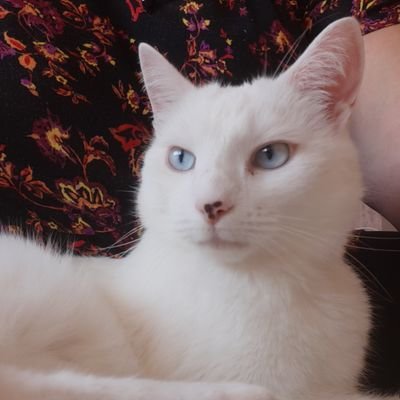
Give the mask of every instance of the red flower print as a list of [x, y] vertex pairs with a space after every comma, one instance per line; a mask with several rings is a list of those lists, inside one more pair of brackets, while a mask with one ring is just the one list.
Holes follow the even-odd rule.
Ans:
[[142, 0], [125, 0], [126, 5], [127, 5], [130, 12], [131, 18], [133, 22], [136, 22], [138, 19], [141, 13], [145, 12], [142, 2]]
[[112, 86], [113, 91], [119, 99], [123, 101], [122, 106], [122, 110], [125, 111], [129, 105], [131, 110], [135, 113], [140, 114], [144, 116], [150, 113], [150, 109], [149, 104], [147, 96], [143, 95], [139, 95], [139, 94], [129, 83], [126, 89], [123, 84], [120, 80], [117, 86], [113, 85]]
[[32, 194], [33, 196], [38, 198], [42, 200], [45, 194], [49, 195], [53, 193], [50, 190], [45, 183], [39, 180], [33, 179], [32, 168], [29, 166], [21, 170], [20, 174], [19, 185], [19, 189], [21, 193], [23, 192], [28, 194]]
[[28, 54], [22, 54], [22, 55], [18, 57], [19, 64], [23, 67], [31, 71], [35, 68], [37, 64], [33, 57]]
[[65, 165], [66, 160], [69, 160], [75, 163], [77, 162], [75, 156], [69, 147], [65, 143], [70, 137], [69, 130], [64, 129], [56, 117], [50, 114], [46, 117], [35, 121], [32, 129], [32, 133], [27, 136], [35, 140], [41, 152], [47, 157], [54, 162], [61, 164], [61, 167]]
[[97, 232], [101, 231], [106, 232], [114, 231], [116, 224], [120, 223], [119, 206], [117, 200], [108, 195], [104, 187], [99, 184], [90, 183], [78, 177], [72, 181], [61, 179], [55, 182], [60, 196], [60, 200], [71, 210], [68, 213], [69, 217], [75, 224], [75, 229], [78, 229], [76, 223], [79, 222], [79, 216], [82, 216], [81, 226], [84, 226], [83, 221], [85, 221], [86, 228], [91, 227]]
[[18, 10], [18, 20], [27, 28], [33, 30], [37, 30], [43, 34], [48, 38], [52, 38], [63, 33], [65, 24], [56, 8], [54, 7], [53, 2], [42, 0], [7, 0], [8, 3]]
[[121, 145], [123, 150], [126, 152], [139, 146], [148, 144], [151, 138], [151, 134], [147, 126], [140, 123], [134, 124], [122, 124], [115, 128], [109, 128], [112, 135]]
[[18, 51], [22, 51], [26, 49], [26, 46], [20, 41], [15, 38], [10, 36], [6, 30], [3, 34], [4, 39], [7, 44], [14, 49]]
[[66, 54], [61, 50], [52, 44], [51, 43], [34, 41], [33, 43], [37, 52], [47, 59], [58, 63], [63, 63], [69, 59], [69, 56]]
[[83, 142], [84, 148], [85, 153], [82, 160], [83, 167], [85, 175], [86, 175], [87, 166], [93, 161], [95, 160], [104, 162], [108, 167], [113, 175], [116, 176], [116, 169], [115, 164], [113, 159], [107, 152], [109, 148], [108, 144], [104, 138], [100, 136], [96, 136], [87, 141], [83, 134], [80, 134]]
[[10, 15], [10, 12], [6, 10], [3, 6], [0, 6], [0, 19], [4, 19], [9, 13]]
[[188, 1], [190, 2], [186, 2], [184, 5], [180, 6], [180, 10], [184, 12], [186, 14], [193, 15], [197, 13], [203, 6], [204, 5], [200, 3], [200, 4], [194, 1]]
[[16, 53], [15, 49], [12, 48], [5, 43], [1, 40], [0, 41], [0, 60], [2, 60], [7, 57], [12, 56], [14, 56]]
[[248, 11], [246, 7], [240, 7], [239, 11], [239, 15], [242, 16], [246, 16], [248, 15]]

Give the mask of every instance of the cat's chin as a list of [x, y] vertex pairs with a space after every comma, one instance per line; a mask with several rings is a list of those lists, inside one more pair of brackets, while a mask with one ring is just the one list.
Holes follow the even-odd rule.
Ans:
[[241, 264], [247, 260], [252, 253], [251, 248], [248, 244], [244, 243], [224, 240], [218, 239], [220, 240], [205, 241], [196, 243], [196, 248], [203, 254], [208, 254], [208, 256], [218, 262], [225, 264], [230, 264], [234, 265]]
[[230, 264], [241, 262], [248, 257], [251, 252], [251, 247], [249, 243], [245, 241], [236, 240], [235, 238], [226, 238], [219, 234], [214, 230], [208, 230], [207, 234], [202, 237], [192, 238], [191, 243], [199, 250], [203, 253], [207, 251], [211, 257]]
[[217, 237], [213, 237], [208, 239], [199, 241], [196, 243], [200, 246], [208, 247], [214, 249], [237, 249], [244, 248], [248, 245], [247, 244], [243, 242], [227, 240]]
[[230, 249], [241, 249], [246, 248], [248, 244], [244, 241], [238, 240], [232, 237], [225, 237], [216, 227], [212, 226], [207, 228], [206, 230], [201, 233], [199, 237], [193, 238], [193, 241], [199, 246], [205, 248], [207, 247], [211, 249], [221, 250]]

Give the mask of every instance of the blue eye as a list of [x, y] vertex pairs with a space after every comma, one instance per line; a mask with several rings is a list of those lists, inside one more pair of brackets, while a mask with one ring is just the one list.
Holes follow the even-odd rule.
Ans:
[[253, 161], [254, 166], [264, 169], [274, 169], [282, 166], [288, 161], [290, 153], [290, 149], [288, 143], [273, 143], [265, 146], [257, 151], [255, 154]]
[[168, 160], [171, 167], [176, 170], [181, 171], [187, 171], [193, 168], [195, 164], [195, 158], [194, 154], [188, 151], [178, 147], [173, 147], [169, 152], [168, 156]]

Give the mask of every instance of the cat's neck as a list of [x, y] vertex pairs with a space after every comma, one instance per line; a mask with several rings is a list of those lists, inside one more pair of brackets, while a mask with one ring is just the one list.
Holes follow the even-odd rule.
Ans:
[[219, 269], [257, 276], [261, 279], [269, 279], [273, 276], [285, 279], [289, 278], [295, 282], [319, 281], [325, 277], [335, 273], [338, 269], [349, 268], [343, 261], [343, 245], [333, 244], [325, 249], [305, 248], [292, 242], [290, 248], [285, 248], [283, 244], [275, 244], [276, 250], [272, 249], [266, 244], [264, 249], [260, 248], [240, 258], [240, 251], [235, 259], [233, 248], [231, 257], [226, 257], [222, 254], [218, 255], [218, 250], [211, 250], [201, 245], [173, 241], [165, 236], [158, 236], [150, 232], [146, 232], [135, 250], [127, 258], [127, 263], [131, 266], [146, 264], [148, 268], [169, 268], [198, 271], [204, 275], [208, 270]]

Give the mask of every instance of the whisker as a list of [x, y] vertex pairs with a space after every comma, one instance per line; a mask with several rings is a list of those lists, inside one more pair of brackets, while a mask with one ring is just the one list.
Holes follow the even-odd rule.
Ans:
[[[400, 249], [384, 249], [376, 248], [368, 246], [360, 246], [354, 243], [348, 242], [346, 247], [363, 250], [377, 251], [386, 252], [400, 252]], [[313, 235], [313, 230], [319, 233], [318, 229], [311, 227], [307, 227], [307, 230], [302, 230], [297, 227], [287, 226], [291, 229], [297, 230], [301, 233], [306, 235], [307, 233]], [[339, 238], [343, 235], [339, 233], [328, 229], [323, 232], [327, 234]], [[346, 237], [352, 238], [361, 242], [358, 235], [353, 233], [349, 233]], [[320, 236], [314, 235], [313, 237], [320, 240]], [[364, 236], [367, 237], [369, 236]]]
[[[367, 234], [368, 235], [364, 235], [360, 232], [355, 231], [357, 232], [353, 234], [355, 238], [359, 238], [358, 237], [367, 239], [390, 240], [400, 240], [400, 233], [397, 232], [392, 232], [397, 234], [399, 235], [395, 236], [374, 236]], [[393, 231], [384, 231], [387, 232], [391, 232]], [[374, 230], [373, 232], [375, 232]]]
[[[143, 228], [143, 226], [141, 225], [137, 225], [139, 226], [136, 226], [123, 235], [117, 240], [112, 244], [109, 246], [105, 246], [107, 247], [100, 248], [100, 250], [110, 250], [116, 247], [117, 247], [121, 246], [118, 244], [120, 243], [128, 237], [132, 235], [134, 235], [141, 231]], [[121, 244], [124, 245], [126, 244]]]
[[115, 258], [121, 257], [125, 257], [131, 250], [132, 252], [132, 248], [125, 250], [118, 253], [113, 254], [113, 257], [117, 257]]
[[126, 242], [115, 245], [114, 245], [107, 250], [111, 250], [116, 249], [118, 248], [128, 246], [132, 244], [135, 244], [141, 240], [141, 238], [137, 238]]
[[290, 61], [297, 50], [301, 42], [308, 31], [306, 28], [299, 36], [288, 50], [285, 55], [281, 60], [276, 69], [272, 77], [272, 78], [276, 78], [276, 77], [282, 70], [285, 63], [290, 62]]
[[[348, 256], [355, 261], [357, 265], [363, 269], [357, 268], [363, 276], [368, 280], [372, 279], [372, 281], [380, 287], [385, 293], [388, 297], [390, 301], [393, 301], [393, 297], [391, 295], [388, 291], [375, 275], [364, 265], [352, 255], [345, 250], [343, 254]], [[328, 245], [330, 244], [329, 241], [323, 240], [322, 238], [315, 235], [310, 234], [305, 238], [313, 241], [318, 241], [323, 244]], [[287, 233], [292, 233], [296, 236], [297, 235], [301, 235], [305, 232], [299, 231], [301, 230], [293, 231], [290, 226], [290, 232]], [[374, 291], [374, 293], [379, 294], [379, 293]], [[384, 300], [388, 300], [387, 298]]]
[[357, 269], [361, 275], [362, 275], [367, 279], [365, 280], [369, 281], [371, 277], [373, 282], [378, 285], [378, 287], [384, 291], [384, 293], [389, 297], [385, 298], [380, 292], [376, 291], [370, 287], [368, 287], [368, 290], [388, 301], [393, 302], [394, 300], [393, 296], [390, 293], [373, 273], [360, 261], [351, 254], [350, 253], [346, 251], [345, 254], [346, 256], [351, 258], [356, 265], [354, 265]]
[[360, 246], [356, 245], [347, 244], [346, 247], [352, 248], [355, 249], [366, 250], [370, 251], [383, 252], [395, 253], [400, 252], [400, 249], [381, 249], [377, 248]]
[[264, 63], [262, 72], [262, 76], [267, 76], [268, 62], [268, 51], [269, 49], [268, 46], [265, 52]]

